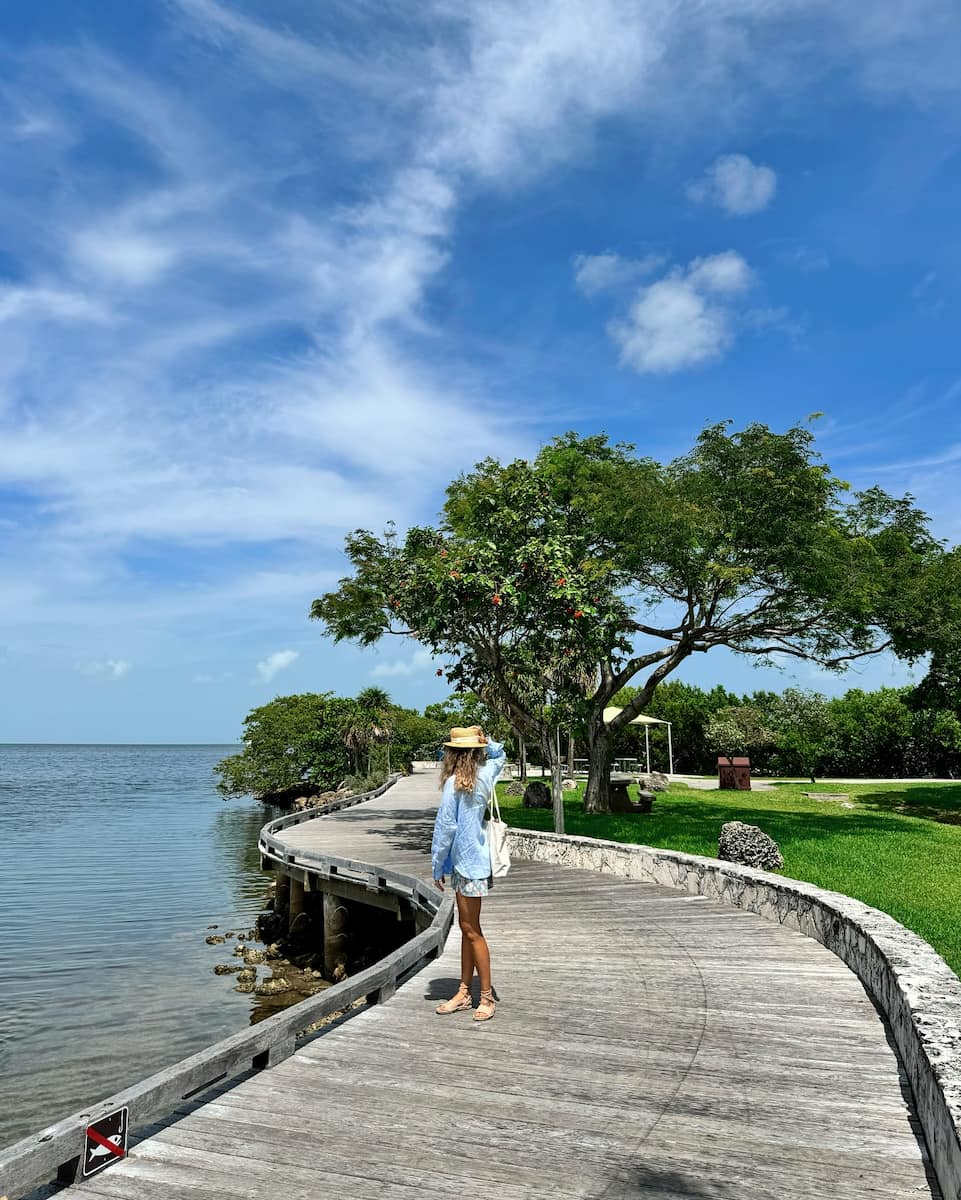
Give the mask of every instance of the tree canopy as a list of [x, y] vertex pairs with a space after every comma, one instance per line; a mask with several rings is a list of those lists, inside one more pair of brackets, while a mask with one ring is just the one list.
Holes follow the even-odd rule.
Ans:
[[[690, 452], [665, 465], [637, 455], [633, 447], [569, 433], [547, 444], [534, 460], [502, 464], [490, 458], [450, 484], [439, 524], [382, 536], [359, 530], [346, 539], [352, 573], [310, 610], [331, 636], [371, 644], [388, 634], [410, 636], [451, 662], [446, 675], [457, 686], [495, 697], [516, 726], [543, 735], [553, 725], [579, 722], [586, 731], [591, 770], [587, 806], [605, 808], [612, 735], [647, 707], [658, 685], [689, 657], [722, 646], [756, 660], [774, 656], [806, 659], [834, 669], [885, 649], [916, 658], [944, 631], [945, 554], [910, 498], [895, 499], [876, 487], [852, 495], [815, 453], [812, 431], [799, 425], [780, 434], [759, 423], [736, 432], [725, 422], [705, 427]], [[639, 678], [633, 698], [607, 728], [602, 713], [616, 693]]]
[[339, 697], [329, 692], [281, 696], [250, 711], [244, 722], [242, 750], [217, 764], [218, 788], [225, 797], [250, 794], [265, 801], [283, 804], [302, 795], [313, 795], [346, 784], [356, 791], [382, 783], [392, 766], [405, 770], [414, 758], [433, 757], [445, 731], [443, 722], [394, 704], [384, 689], [373, 687], [362, 690], [356, 698]]
[[348, 773], [349, 765], [342, 730], [344, 720], [352, 702], [327, 692], [282, 696], [252, 710], [244, 720], [241, 752], [222, 760], [216, 768], [219, 775], [218, 789], [226, 796], [253, 795], [262, 799], [283, 802], [306, 792], [318, 792], [334, 786]]

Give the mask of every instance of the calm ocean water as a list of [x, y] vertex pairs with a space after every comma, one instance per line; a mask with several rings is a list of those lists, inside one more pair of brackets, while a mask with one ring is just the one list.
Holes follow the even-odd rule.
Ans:
[[255, 997], [234, 993], [234, 979], [211, 973], [216, 962], [235, 962], [229, 947], [205, 945], [209, 924], [225, 929], [250, 928], [262, 907], [269, 878], [258, 869], [257, 832], [275, 812], [251, 800], [225, 802], [214, 790], [213, 764], [236, 748], [228, 746], [0, 746], [0, 943], [3, 959], [0, 986], [0, 1146], [6, 1145], [249, 1024]]

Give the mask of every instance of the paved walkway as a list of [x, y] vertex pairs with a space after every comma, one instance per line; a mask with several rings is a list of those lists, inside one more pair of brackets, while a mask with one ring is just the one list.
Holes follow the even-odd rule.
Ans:
[[[897, 1062], [880, 1019], [857, 979], [822, 946], [753, 915], [652, 885], [540, 864], [518, 863], [485, 904], [484, 919], [502, 1003], [493, 1022], [476, 1026], [465, 1013], [439, 1019], [432, 1008], [453, 990], [460, 965], [456, 927], [442, 957], [403, 986], [392, 999], [328, 1030], [274, 1069], [251, 1076], [137, 1145], [128, 1159], [74, 1190], [83, 1195], [145, 1200], [342, 1196], [354, 1200], [575, 1197], [663, 1200], [892, 1200], [933, 1196]], [[403, 781], [380, 799], [287, 831], [290, 843], [425, 874], [437, 778], [425, 773]]]
[[[812, 790], [824, 790], [825, 785], [870, 785], [883, 784], [887, 785], [948, 784], [958, 784], [960, 779], [914, 777], [908, 778], [818, 777], [816, 784], [811, 782], [809, 777], [780, 778], [776, 780], [755, 776], [751, 780], [753, 790], [771, 790], [784, 783], [804, 785]], [[672, 781], [683, 783], [689, 787], [701, 790], [718, 790], [718, 781], [716, 776], [675, 775], [670, 776]]]

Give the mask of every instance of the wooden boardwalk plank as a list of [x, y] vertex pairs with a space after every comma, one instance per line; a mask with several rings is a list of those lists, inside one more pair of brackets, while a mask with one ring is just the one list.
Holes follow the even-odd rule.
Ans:
[[[485, 904], [483, 916], [502, 1002], [494, 1021], [478, 1027], [466, 1013], [438, 1019], [432, 1009], [457, 983], [460, 939], [455, 929], [444, 953], [390, 998], [303, 1044], [292, 1058], [231, 1088], [152, 1132], [125, 1160], [75, 1190], [103, 1200], [202, 1200], [283, 1194], [286, 1200], [329, 1194], [384, 1200], [474, 1193], [515, 1200], [549, 1196], [662, 1200], [845, 1200], [935, 1196], [898, 1063], [875, 1008], [857, 979], [822, 946], [756, 916], [651, 885], [543, 864], [518, 863]], [[289, 845], [426, 876], [437, 781], [428, 773], [404, 781], [376, 801], [284, 831]]]

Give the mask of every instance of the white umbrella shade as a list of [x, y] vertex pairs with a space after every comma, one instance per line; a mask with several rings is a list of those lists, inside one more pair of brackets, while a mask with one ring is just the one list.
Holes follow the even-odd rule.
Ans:
[[[650, 750], [649, 729], [650, 725], [667, 725], [669, 765], [669, 774], [673, 774], [672, 722], [667, 721], [640, 714], [631, 720], [628, 724], [641, 725], [645, 726], [646, 770], [650, 773]], [[607, 725], [619, 714], [624, 710], [620, 707], [612, 706], [604, 709], [603, 716], [604, 721]]]

